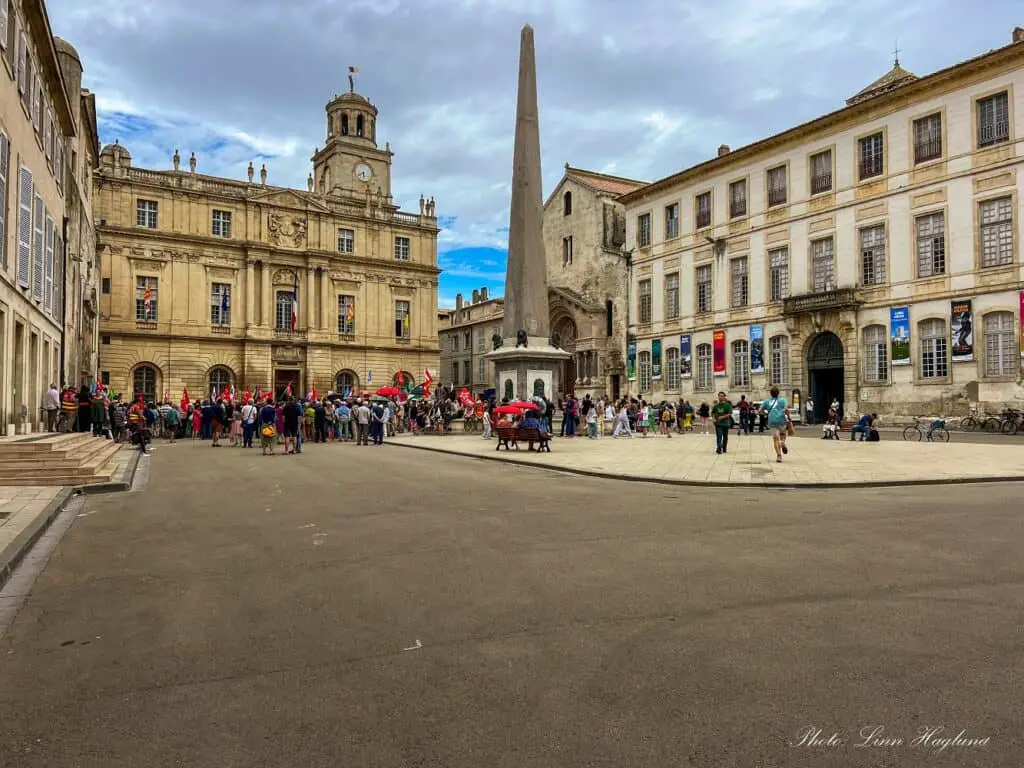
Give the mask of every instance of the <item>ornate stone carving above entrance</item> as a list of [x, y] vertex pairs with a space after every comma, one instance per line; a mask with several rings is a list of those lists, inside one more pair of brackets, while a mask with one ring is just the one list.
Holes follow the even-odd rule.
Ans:
[[274, 363], [300, 363], [305, 361], [306, 354], [306, 350], [302, 347], [290, 345], [273, 346], [272, 356]]
[[271, 212], [268, 216], [268, 234], [270, 242], [275, 245], [298, 248], [306, 245], [307, 223], [304, 217]]
[[272, 280], [273, 284], [278, 284], [293, 285], [296, 279], [296, 275], [294, 271], [290, 269], [280, 269], [274, 272]]

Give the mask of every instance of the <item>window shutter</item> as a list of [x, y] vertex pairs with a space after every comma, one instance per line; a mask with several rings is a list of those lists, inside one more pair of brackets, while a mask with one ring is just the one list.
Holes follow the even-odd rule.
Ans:
[[4, 134], [0, 134], [0, 205], [3, 209], [0, 209], [0, 263], [5, 269], [7, 265], [7, 256], [6, 252], [7, 238], [7, 195], [9, 164], [9, 138]]
[[6, 50], [8, 47], [8, 29], [9, 25], [8, 4], [5, 0], [0, 0], [0, 47]]
[[16, 63], [15, 68], [17, 72], [18, 89], [20, 94], [24, 94], [26, 89], [27, 71], [27, 39], [24, 31], [22, 30], [19, 36], [18, 48], [16, 58]]
[[48, 161], [53, 161], [53, 114], [52, 110], [48, 108], [45, 114], [44, 139], [44, 148], [46, 157]]
[[25, 289], [29, 288], [30, 270], [31, 235], [32, 217], [32, 199], [33, 181], [31, 171], [25, 168], [20, 168], [19, 188], [18, 252], [18, 260], [17, 279], [20, 286]]
[[33, 231], [32, 254], [33, 258], [32, 273], [32, 286], [33, 298], [38, 302], [42, 302], [43, 282], [44, 258], [43, 227], [44, 223], [44, 208], [41, 196], [36, 195], [33, 219]]
[[54, 251], [53, 274], [54, 274], [52, 294], [53, 308], [52, 316], [60, 323], [63, 323], [63, 308], [61, 303], [62, 297], [63, 273], [63, 241], [61, 236], [56, 233], [59, 231], [55, 222], [54, 233], [55, 244]]
[[44, 311], [48, 313], [52, 313], [53, 307], [52, 301], [53, 289], [54, 233], [54, 222], [47, 212], [46, 219], [46, 226], [44, 234], [45, 240], [45, 264], [43, 296], [44, 300]]

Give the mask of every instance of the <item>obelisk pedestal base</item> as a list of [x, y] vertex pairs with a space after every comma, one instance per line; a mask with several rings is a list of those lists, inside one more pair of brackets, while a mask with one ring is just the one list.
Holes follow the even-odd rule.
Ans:
[[565, 394], [565, 382], [561, 381], [564, 368], [563, 363], [571, 358], [569, 352], [546, 345], [528, 347], [505, 346], [488, 353], [486, 358], [495, 364], [496, 384], [496, 398], [499, 402], [504, 399], [530, 399], [539, 395], [554, 403]]

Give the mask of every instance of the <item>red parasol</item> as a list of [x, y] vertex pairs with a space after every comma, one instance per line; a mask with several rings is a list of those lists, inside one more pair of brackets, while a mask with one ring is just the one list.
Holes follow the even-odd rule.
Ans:
[[376, 392], [377, 396], [390, 397], [398, 396], [401, 392], [399, 388], [392, 386], [386, 386], [379, 388]]
[[541, 407], [535, 403], [524, 401], [513, 401], [507, 406], [521, 410], [541, 410]]
[[519, 408], [512, 405], [502, 405], [495, 408], [493, 412], [499, 415], [521, 415], [522, 409]]

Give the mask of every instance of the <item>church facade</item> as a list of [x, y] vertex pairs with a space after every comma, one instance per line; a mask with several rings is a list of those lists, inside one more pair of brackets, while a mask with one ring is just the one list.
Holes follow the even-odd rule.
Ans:
[[377, 145], [377, 108], [352, 90], [334, 98], [326, 107], [326, 143], [315, 152], [306, 191], [268, 185], [266, 168], [248, 167], [246, 181], [197, 174], [198, 159], [192, 154], [185, 169], [176, 150], [170, 171], [135, 168], [127, 148], [117, 143], [103, 147], [95, 179], [94, 214], [102, 274], [99, 368], [102, 380], [116, 391], [177, 402], [186, 386], [192, 400], [231, 388], [298, 393], [374, 389], [400, 379], [421, 381], [424, 371], [438, 366], [437, 263], [437, 222], [433, 200], [420, 199], [418, 212], [404, 213], [393, 203], [391, 192], [392, 149]]

